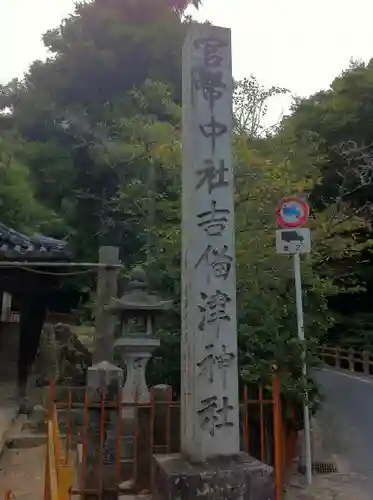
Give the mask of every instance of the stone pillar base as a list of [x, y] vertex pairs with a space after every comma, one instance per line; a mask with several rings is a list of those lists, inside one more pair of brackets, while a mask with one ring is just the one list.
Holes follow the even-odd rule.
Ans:
[[212, 459], [200, 464], [192, 464], [180, 455], [155, 455], [154, 484], [154, 500], [193, 500], [197, 499], [216, 500], [274, 500], [274, 476], [272, 467], [265, 465], [243, 452], [233, 457], [220, 457]]

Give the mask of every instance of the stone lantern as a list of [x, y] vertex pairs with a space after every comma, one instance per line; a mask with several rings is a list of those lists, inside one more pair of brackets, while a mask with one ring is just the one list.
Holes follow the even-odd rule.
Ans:
[[113, 298], [106, 309], [113, 314], [118, 314], [120, 319], [120, 337], [114, 342], [114, 352], [120, 357], [122, 364], [126, 369], [126, 380], [123, 390], [123, 401], [128, 403], [136, 400], [145, 404], [150, 401], [150, 395], [146, 380], [146, 366], [155, 348], [160, 345], [160, 341], [155, 335], [155, 319], [157, 315], [169, 310], [172, 306], [172, 302], [163, 300], [157, 295], [149, 291], [148, 283], [146, 274], [142, 268], [136, 267], [131, 274], [127, 289], [120, 298]]

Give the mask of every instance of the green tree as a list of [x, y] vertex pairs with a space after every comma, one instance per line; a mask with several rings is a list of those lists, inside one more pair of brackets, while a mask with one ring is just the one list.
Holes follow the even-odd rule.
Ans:
[[268, 110], [268, 106], [273, 98], [277, 96], [287, 94], [289, 90], [276, 86], [267, 88], [260, 84], [253, 75], [249, 78], [245, 78], [234, 83], [233, 101], [235, 124], [235, 132], [239, 135], [245, 136], [251, 138], [263, 137], [269, 133], [273, 127], [266, 128], [264, 122]]
[[[48, 32], [43, 39], [53, 56], [45, 62], [35, 62], [23, 81], [13, 81], [2, 89], [2, 107], [11, 109], [13, 124], [27, 143], [22, 153], [22, 160], [29, 165], [37, 196], [53, 210], [62, 215], [69, 229], [70, 238], [79, 258], [93, 258], [97, 253], [98, 246], [103, 240], [114, 242], [122, 247], [124, 260], [130, 265], [135, 254], [140, 260], [144, 239], [144, 216], [149, 200], [145, 187], [150, 181], [150, 173], [156, 169], [150, 150], [155, 142], [153, 135], [161, 134], [175, 122], [170, 107], [181, 98], [181, 50], [185, 29], [179, 10], [189, 2], [170, 5], [169, 0], [132, 0], [103, 2], [97, 0], [91, 3], [78, 4], [75, 13], [63, 22], [59, 28]], [[129, 185], [128, 193], [123, 193], [122, 184]], [[161, 82], [152, 86], [147, 83], [151, 80]], [[137, 195], [142, 203], [132, 203]]]
[[[180, 300], [180, 184], [181, 48], [188, 20], [182, 21], [187, 2], [171, 3], [167, 0], [97, 0], [77, 5], [75, 13], [58, 28], [47, 33], [43, 39], [53, 55], [45, 63], [36, 62], [22, 81], [14, 81], [2, 88], [0, 107], [10, 110], [10, 116], [1, 122], [7, 134], [16, 137], [17, 147], [12, 154], [13, 179], [7, 184], [25, 186], [30, 206], [47, 207], [49, 212], [41, 215], [47, 222], [55, 212], [65, 224], [54, 228], [69, 237], [78, 258], [96, 259], [98, 246], [103, 242], [120, 245], [124, 265], [145, 264], [157, 288], [175, 299], [176, 310]], [[299, 402], [303, 389], [300, 383], [300, 354], [303, 347], [297, 339], [291, 260], [275, 255], [274, 242], [275, 231], [274, 216], [275, 207], [281, 196], [298, 193], [308, 194], [314, 207], [312, 256], [303, 262], [306, 313], [310, 364], [314, 361], [313, 345], [325, 336], [334, 319], [327, 314], [327, 302], [344, 293], [359, 293], [359, 267], [345, 267], [369, 252], [369, 242], [363, 236], [367, 230], [363, 213], [350, 210], [349, 191], [359, 187], [350, 154], [337, 189], [322, 197], [329, 156], [320, 132], [307, 125], [303, 105], [275, 133], [269, 134], [262, 128], [268, 99], [286, 90], [275, 87], [267, 90], [252, 78], [236, 83], [234, 96], [235, 110], [234, 152], [236, 175], [236, 228], [240, 365], [243, 378], [248, 381], [267, 380], [275, 364], [280, 367], [287, 394]], [[153, 366], [157, 380], [176, 384], [180, 373], [179, 354], [180, 318], [178, 311], [161, 325], [163, 343]], [[12, 216], [17, 228], [25, 224], [21, 214]], [[9, 195], [6, 206], [17, 205]], [[317, 126], [319, 121], [310, 113]]]
[[52, 211], [47, 209], [36, 197], [34, 187], [31, 180], [29, 170], [26, 164], [21, 162], [17, 157], [16, 152], [19, 148], [18, 144], [19, 138], [7, 134], [0, 137], [0, 219], [2, 223], [26, 232], [31, 232], [49, 230], [60, 226], [62, 222]]
[[[320, 92], [309, 98], [296, 101], [291, 114], [282, 124], [281, 134], [292, 136], [298, 141], [306, 137], [316, 146], [313, 154], [314, 162], [320, 167], [320, 180], [310, 194], [310, 199], [316, 210], [323, 211], [329, 204], [334, 208], [329, 211], [331, 226], [328, 241], [334, 241], [334, 245], [338, 247], [340, 240], [353, 242], [350, 252], [325, 255], [322, 263], [323, 273], [331, 277], [339, 287], [339, 292], [329, 300], [331, 312], [336, 318], [335, 327], [330, 330], [329, 341], [364, 346], [372, 345], [373, 337], [369, 337], [366, 327], [371, 308], [370, 299], [373, 288], [372, 269], [371, 234], [373, 191], [373, 154], [371, 138], [373, 130], [371, 117], [373, 102], [373, 61], [366, 64], [359, 62], [351, 62], [350, 66], [335, 79], [328, 90]], [[359, 228], [346, 228], [347, 223], [357, 217], [366, 222]], [[340, 236], [335, 236], [334, 228], [338, 230]]]

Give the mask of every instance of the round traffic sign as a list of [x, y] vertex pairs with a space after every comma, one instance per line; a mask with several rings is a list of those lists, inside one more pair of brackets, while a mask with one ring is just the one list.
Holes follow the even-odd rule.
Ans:
[[294, 228], [303, 226], [307, 222], [309, 215], [309, 207], [308, 203], [301, 198], [295, 196], [283, 198], [277, 207], [276, 212], [276, 220], [278, 225], [284, 228]]

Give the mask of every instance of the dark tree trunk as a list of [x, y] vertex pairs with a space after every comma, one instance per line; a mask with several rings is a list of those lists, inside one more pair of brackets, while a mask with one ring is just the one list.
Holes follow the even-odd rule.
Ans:
[[20, 323], [19, 341], [18, 362], [18, 390], [21, 397], [25, 397], [26, 393], [27, 379], [38, 350], [42, 329], [46, 316], [47, 308], [46, 297], [39, 295], [24, 295], [21, 300]]

